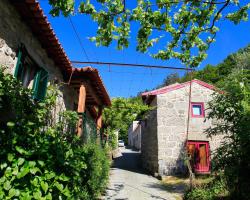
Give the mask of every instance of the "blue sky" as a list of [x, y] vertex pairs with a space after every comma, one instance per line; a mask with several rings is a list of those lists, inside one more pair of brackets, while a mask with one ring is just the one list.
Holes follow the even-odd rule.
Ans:
[[[155, 65], [163, 65], [176, 67], [180, 67], [182, 66], [180, 62], [175, 60], [162, 61], [151, 58], [148, 53], [144, 54], [136, 52], [135, 48], [136, 46], [136, 33], [132, 27], [130, 46], [129, 48], [121, 51], [116, 50], [115, 44], [113, 44], [109, 47], [96, 47], [94, 43], [88, 40], [88, 37], [95, 36], [96, 25], [89, 17], [79, 14], [71, 18], [80, 36], [89, 60], [103, 62], [118, 62], [133, 63]], [[138, 68], [133, 67], [127, 68], [116, 66], [110, 66], [91, 65], [99, 70], [104, 83], [111, 97], [126, 97], [138, 95], [137, 93], [146, 89], [151, 89], [160, 84], [168, 74], [176, 72], [181, 74], [183, 72], [176, 70], [170, 70]], [[200, 65], [198, 69], [201, 69], [208, 64], [214, 65], [219, 63], [230, 54], [246, 46], [250, 43], [250, 22], [243, 22], [237, 26], [227, 21], [222, 21], [219, 25], [220, 30], [216, 38], [216, 42], [212, 44], [208, 52], [208, 57]], [[75, 35], [69, 19], [62, 16], [55, 18], [49, 15], [50, 7], [47, 0], [38, 0], [46, 15], [70, 60], [88, 61]]]

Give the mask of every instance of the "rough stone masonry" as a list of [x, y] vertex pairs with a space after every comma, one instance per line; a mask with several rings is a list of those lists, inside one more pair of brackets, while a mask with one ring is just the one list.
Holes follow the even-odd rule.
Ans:
[[[43, 68], [48, 72], [49, 76], [49, 82], [55, 81], [55, 79], [62, 83], [64, 82], [61, 71], [60, 70], [60, 66], [56, 66], [52, 58], [49, 58], [45, 50], [42, 45], [34, 35], [23, 19], [19, 15], [11, 3], [7, 0], [1, 0], [0, 3], [0, 63], [0, 67], [6, 67], [6, 73], [14, 74], [15, 69], [17, 61], [17, 54], [18, 48], [21, 43], [24, 44], [31, 58], [35, 61], [37, 65]], [[72, 97], [77, 99], [77, 93], [68, 86], [64, 84], [60, 89], [61, 91], [59, 96], [57, 99], [57, 105], [55, 109], [57, 113], [63, 110], [68, 109], [73, 110], [74, 102], [72, 101]]]
[[[156, 95], [150, 106], [155, 107], [149, 114], [147, 119], [142, 124], [142, 161], [144, 168], [155, 174], [162, 176], [167, 175], [172, 175], [185, 172], [186, 168], [184, 165], [184, 159], [183, 155], [184, 149], [184, 144], [186, 140], [187, 125], [187, 121], [189, 105], [189, 94], [190, 88], [188, 83], [185, 87], [167, 92], [163, 94]], [[220, 144], [222, 136], [217, 136], [209, 139], [204, 132], [209, 127], [214, 125], [211, 120], [205, 120], [205, 118], [193, 118], [190, 116], [188, 140], [197, 141], [209, 141], [210, 151], [213, 152]], [[209, 112], [207, 103], [211, 100], [214, 90], [203, 86], [195, 82], [192, 82], [191, 102], [203, 102], [205, 109], [205, 116]]]

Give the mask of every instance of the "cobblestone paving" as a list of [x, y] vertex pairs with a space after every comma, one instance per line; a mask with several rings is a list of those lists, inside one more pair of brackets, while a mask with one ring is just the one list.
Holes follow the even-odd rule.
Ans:
[[110, 183], [105, 195], [104, 199], [109, 200], [147, 200], [151, 199], [156, 200], [175, 200], [174, 196], [166, 191], [161, 184], [159, 180], [151, 176], [146, 174], [140, 167], [140, 153], [129, 149], [122, 149], [122, 157], [115, 159], [113, 167], [111, 168]]

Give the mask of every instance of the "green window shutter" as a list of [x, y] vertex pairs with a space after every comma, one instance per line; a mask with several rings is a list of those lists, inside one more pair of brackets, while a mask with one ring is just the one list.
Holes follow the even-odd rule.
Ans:
[[46, 94], [48, 79], [48, 72], [43, 69], [40, 69], [37, 73], [34, 79], [33, 90], [33, 95], [34, 99], [40, 100], [44, 99], [44, 98]]
[[23, 73], [22, 55], [22, 51], [20, 47], [18, 53], [18, 58], [14, 74], [15, 77], [19, 79], [24, 75], [22, 75]]
[[41, 70], [39, 70], [36, 74], [34, 79], [33, 86], [33, 98], [34, 96], [35, 100], [38, 95], [38, 88], [40, 87], [38, 87], [40, 80], [39, 82], [41, 74]]

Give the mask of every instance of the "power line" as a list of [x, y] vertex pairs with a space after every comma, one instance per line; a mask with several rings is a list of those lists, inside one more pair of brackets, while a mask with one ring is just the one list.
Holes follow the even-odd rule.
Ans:
[[89, 62], [89, 58], [87, 54], [83, 44], [77, 31], [75, 26], [74, 25], [72, 20], [70, 16], [69, 15], [69, 20], [72, 27], [76, 36], [76, 38], [77, 38], [79, 43], [82, 50], [85, 55], [85, 56]]
[[[143, 74], [141, 72], [135, 73], [137, 72], [122, 71], [124, 72], [120, 71], [116, 71], [112, 70], [112, 73], [121, 74], [130, 74], [135, 75], [139, 75]], [[152, 75], [157, 75], [162, 74], [162, 72], [156, 73], [158, 72], [153, 72]], [[111, 72], [108, 70], [103, 70], [103, 72]], [[145, 73], [144, 71], [143, 75], [147, 75], [146, 71]], [[152, 72], [147, 73], [149, 74]]]
[[89, 62], [81, 61], [71, 61], [72, 64], [91, 64], [102, 65], [106, 65], [111, 66], [109, 65], [116, 66], [132, 67], [136, 67], [153, 68], [165, 69], [182, 70], [189, 71], [193, 71], [195, 70], [191, 68], [179, 67], [174, 67], [168, 66], [154, 65], [138, 64], [127, 63], [123, 63], [107, 62], [97, 62], [87, 61]]

